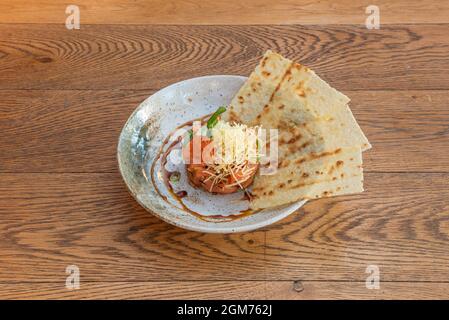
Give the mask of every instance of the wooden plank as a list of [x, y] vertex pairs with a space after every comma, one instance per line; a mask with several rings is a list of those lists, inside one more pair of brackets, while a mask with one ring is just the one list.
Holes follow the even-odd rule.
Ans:
[[265, 50], [272, 49], [281, 53], [312, 68], [332, 85], [341, 90], [386, 90], [449, 89], [448, 55], [449, 43], [449, 24], [415, 25], [400, 25], [386, 26], [379, 30], [368, 30], [362, 26], [142, 26], [108, 25], [86, 26], [81, 30], [68, 31], [63, 25], [0, 25], [0, 89], [147, 89], [154, 90], [183, 79], [210, 74], [238, 74], [247, 75], [252, 71]]
[[448, 274], [449, 270], [447, 246], [449, 239], [449, 174], [416, 174], [398, 175], [386, 173], [365, 175], [365, 192], [360, 195], [331, 198], [311, 202], [300, 212], [271, 227], [266, 233], [266, 271], [274, 279], [297, 278], [312, 279], [307, 277], [312, 271], [314, 280], [332, 279], [335, 277], [360, 281], [364, 279], [367, 266], [377, 264], [384, 279], [395, 281], [423, 281], [429, 277], [445, 281], [443, 274]]
[[[322, 1], [286, 0], [271, 1], [267, 0], [248, 0], [243, 2], [233, 1], [216, 1], [212, 2], [197, 0], [188, 1], [172, 0], [136, 0], [131, 3], [125, 0], [79, 0], [75, 2], [80, 8], [82, 24], [223, 24], [363, 24], [367, 16], [364, 10], [374, 2], [367, 0], [358, 1], [344, 0], [338, 1], [326, 0]], [[422, 23], [449, 22], [449, 7], [447, 2], [434, 0], [416, 1], [397, 0], [393, 1], [378, 0], [374, 3], [380, 8], [381, 24], [400, 23]], [[0, 23], [64, 23], [66, 18], [65, 11], [68, 2], [61, 0], [46, 1], [42, 0], [34, 1], [16, 0], [12, 1], [2, 0], [0, 4]]]
[[64, 283], [33, 283], [1, 284], [0, 289], [0, 299], [135, 299], [215, 299], [219, 300], [236, 299], [265, 300], [275, 299], [288, 300], [315, 299], [417, 299], [421, 300], [432, 299], [449, 299], [449, 283], [400, 282], [381, 282], [379, 290], [367, 289], [364, 282], [311, 282], [305, 281], [301, 283], [303, 290], [299, 292], [298, 285], [291, 281], [183, 281], [181, 282], [129, 282], [81, 283], [79, 290], [69, 290], [64, 287]]
[[449, 295], [449, 283], [444, 283], [402, 282], [380, 282], [380, 289], [367, 289], [365, 281], [357, 282], [307, 281], [300, 282], [304, 290], [299, 292], [297, 287], [302, 288], [297, 284], [289, 282], [279, 282], [272, 281], [266, 283], [267, 299], [298, 300], [303, 299], [307, 300], [314, 299], [331, 299], [329, 300], [341, 299], [409, 299], [413, 300], [448, 299]]
[[323, 199], [311, 202], [290, 217], [265, 229], [247, 233], [223, 235], [195, 233], [173, 227], [148, 214], [127, 193], [118, 173], [104, 174], [87, 173], [83, 174], [0, 174], [0, 183], [0, 282], [64, 282], [66, 267], [71, 264], [78, 265], [84, 281], [156, 281], [244, 280], [273, 280], [366, 281], [365, 269], [369, 264], [379, 265], [382, 281], [447, 281], [449, 274], [449, 174], [431, 173], [420, 174], [368, 173], [365, 178], [366, 192], [360, 195]]
[[2, 103], [0, 109], [0, 149], [9, 151], [0, 153], [0, 171], [38, 172], [43, 171], [74, 172], [113, 172], [117, 170], [116, 148], [120, 132], [130, 114], [152, 92], [142, 91], [59, 91], [22, 90], [18, 91], [0, 91], [0, 99]]
[[244, 234], [220, 235], [194, 233], [174, 227], [157, 219], [140, 207], [129, 194], [118, 172], [110, 174], [12, 174], [0, 175], [0, 233], [2, 237], [0, 244], [0, 281], [52, 281], [66, 277], [65, 270], [68, 265], [78, 265], [85, 280], [155, 280], [188, 279], [193, 280], [242, 278], [245, 269], [256, 273], [254, 277], [263, 277], [263, 232], [258, 231]]
[[[139, 103], [154, 91], [107, 91], [11, 90], [0, 90], [0, 129], [0, 150], [8, 150], [8, 152], [0, 152], [0, 172], [113, 172], [117, 171], [116, 146], [121, 129], [129, 116]], [[449, 171], [449, 133], [446, 128], [449, 121], [449, 91], [344, 91], [352, 99], [351, 108], [373, 146], [372, 150], [364, 153], [364, 168], [366, 172], [377, 171], [407, 172], [411, 171], [432, 172]]]

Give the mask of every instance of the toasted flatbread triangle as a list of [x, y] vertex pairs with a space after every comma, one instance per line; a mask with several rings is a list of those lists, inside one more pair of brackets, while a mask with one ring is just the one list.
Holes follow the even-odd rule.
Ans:
[[[232, 101], [227, 120], [240, 122], [250, 125], [260, 125], [266, 129], [277, 128], [279, 132], [278, 157], [279, 166], [277, 172], [271, 175], [260, 175], [255, 178], [252, 191], [254, 198], [251, 204], [252, 208], [266, 208], [285, 204], [303, 199], [308, 199], [359, 192], [363, 191], [362, 150], [369, 149], [370, 145], [354, 118], [348, 106], [349, 98], [332, 88], [309, 69], [271, 52], [267, 52], [259, 65]], [[269, 67], [270, 78], [260, 80], [262, 73]], [[260, 83], [255, 92], [253, 91], [254, 83]], [[276, 62], [267, 65], [268, 60]], [[252, 90], [255, 94], [249, 94]]]
[[[354, 117], [348, 105], [350, 99], [343, 94], [331, 87], [310, 69], [294, 62], [291, 67], [287, 72], [287, 76], [285, 76], [281, 86], [287, 88], [282, 90], [284, 95], [287, 91], [296, 95], [296, 98], [300, 100], [302, 107], [313, 114], [318, 120], [328, 122], [323, 126], [323, 130], [328, 130], [329, 135], [327, 139], [334, 138], [335, 143], [344, 144], [340, 146], [359, 146], [364, 151], [372, 147]], [[288, 104], [284, 112], [295, 112]]]
[[228, 108], [228, 112], [223, 114], [223, 120], [228, 121], [235, 121], [247, 124], [254, 122], [256, 117], [263, 109], [265, 105], [269, 103], [272, 94], [280, 84], [283, 76], [291, 64], [291, 61], [283, 58], [282, 56], [271, 51], [267, 51], [258, 65], [233, 99]]
[[[271, 124], [271, 128], [276, 127], [274, 122], [282, 115], [287, 114], [299, 121], [298, 116], [303, 116], [296, 113], [299, 103], [310, 115], [322, 121], [329, 121], [329, 130], [333, 132], [335, 140], [343, 141], [345, 145], [353, 147], [358, 146], [364, 151], [372, 147], [354, 117], [348, 105], [350, 98], [331, 87], [308, 68], [293, 62], [271, 51], [267, 51], [259, 64], [249, 78], [234, 97], [229, 106], [229, 111], [223, 115], [223, 120], [240, 122], [248, 125]], [[291, 97], [278, 99], [277, 104], [272, 101], [282, 92], [283, 96], [287, 91]], [[283, 103], [283, 99], [298, 100], [296, 105]]]
[[255, 209], [266, 208], [281, 205], [297, 201], [301, 199], [313, 199], [355, 193], [363, 192], [363, 177], [361, 152], [360, 148], [345, 149], [338, 149], [333, 152], [325, 152], [319, 153], [311, 157], [299, 158], [297, 162], [290, 160], [289, 164], [278, 169], [276, 173], [272, 175], [261, 175], [256, 177], [252, 191], [254, 198], [250, 206]]

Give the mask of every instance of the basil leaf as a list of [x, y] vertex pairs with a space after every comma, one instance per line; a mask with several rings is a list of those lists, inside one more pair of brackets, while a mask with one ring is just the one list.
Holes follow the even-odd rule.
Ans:
[[214, 127], [218, 122], [218, 119], [219, 115], [223, 113], [227, 110], [226, 107], [222, 106], [220, 106], [210, 118], [207, 122], [207, 128], [210, 129]]
[[184, 144], [183, 144], [184, 146], [188, 145], [188, 144], [193, 138], [193, 131], [191, 128], [187, 133], [188, 137], [184, 137], [183, 140], [184, 140]]

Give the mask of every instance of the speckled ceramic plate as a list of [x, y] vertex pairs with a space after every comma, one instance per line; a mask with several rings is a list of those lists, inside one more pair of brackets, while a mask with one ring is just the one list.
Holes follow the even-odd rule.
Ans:
[[[169, 86], [157, 92], [144, 101], [130, 116], [121, 133], [118, 145], [118, 161], [121, 174], [132, 195], [143, 207], [163, 220], [176, 226], [195, 231], [211, 233], [227, 233], [248, 231], [269, 225], [287, 216], [302, 206], [304, 201], [285, 206], [254, 212], [247, 211], [249, 203], [242, 192], [229, 195], [214, 195], [191, 187], [187, 181], [184, 165], [175, 161], [168, 161], [167, 166], [171, 166], [170, 170], [175, 170], [180, 173], [179, 179], [167, 188], [160, 174], [161, 161], [160, 155], [167, 147], [166, 138], [184, 123], [213, 113], [219, 106], [228, 104], [247, 78], [239, 76], [218, 75], [190, 79]], [[188, 194], [181, 198], [174, 195], [180, 191]]]

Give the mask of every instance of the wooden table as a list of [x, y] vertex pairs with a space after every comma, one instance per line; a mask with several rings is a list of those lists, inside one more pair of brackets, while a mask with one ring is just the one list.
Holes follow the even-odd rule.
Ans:
[[[375, 1], [380, 8], [381, 30], [367, 30], [365, 9], [372, 1], [335, 1], [265, 0], [208, 2], [203, 1], [139, 0], [128, 3], [123, 0], [76, 0], [81, 12], [81, 30], [66, 30], [66, 1], [0, 0], [0, 298], [219, 298], [291, 299], [344, 298], [449, 298], [449, 3], [435, 0], [405, 1]], [[233, 74], [248, 75], [266, 49], [271, 49], [311, 67], [329, 83], [352, 98], [351, 108], [374, 148], [364, 154], [366, 193], [310, 202], [296, 213], [274, 225], [254, 232], [224, 235], [202, 234], [179, 229], [161, 221], [142, 209], [128, 193], [117, 169], [116, 148], [119, 133], [127, 118], [140, 102], [160, 88], [182, 79], [211, 74]], [[68, 290], [65, 286], [67, 265], [77, 265], [80, 270], [80, 290]], [[378, 265], [380, 272], [380, 289], [366, 289], [367, 265]]]

